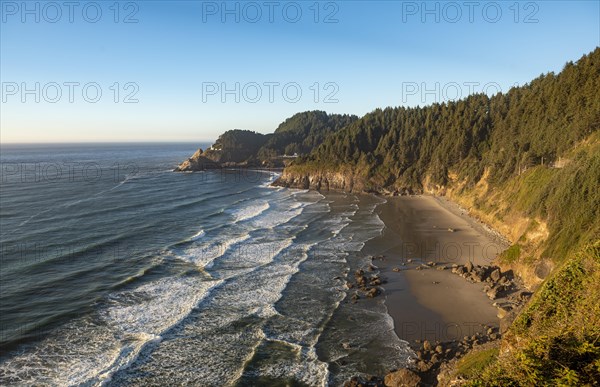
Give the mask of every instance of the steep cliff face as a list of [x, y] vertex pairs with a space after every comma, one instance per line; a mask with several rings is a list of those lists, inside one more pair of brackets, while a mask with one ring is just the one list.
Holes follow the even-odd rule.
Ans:
[[[597, 301], [600, 293], [600, 192], [597, 188], [600, 180], [600, 133], [593, 133], [563, 154], [572, 162], [559, 165], [538, 165], [530, 167], [503, 181], [495, 181], [490, 168], [485, 168], [479, 178], [469, 184], [469, 177], [457, 173], [455, 169], [448, 170], [445, 184], [434, 183], [430, 176], [417, 176], [414, 184], [430, 195], [444, 195], [460, 205], [466, 212], [494, 228], [511, 241], [512, 246], [501, 254], [496, 262], [504, 272], [513, 271], [530, 290], [535, 291], [532, 301], [521, 310], [516, 309], [502, 321], [507, 330], [503, 335], [498, 355], [486, 366], [477, 370], [471, 377], [483, 385], [587, 385], [600, 378], [600, 353], [597, 342], [600, 332], [600, 308]], [[326, 190], [335, 189], [356, 192], [375, 192], [389, 194], [408, 182], [402, 182], [378, 179], [377, 169], [359, 164], [343, 167], [325, 167], [322, 162], [310, 160], [287, 168], [277, 184], [297, 188]], [[476, 352], [466, 358], [466, 363], [480, 355]], [[440, 385], [449, 385], [447, 381], [440, 379]]]
[[389, 186], [383, 187], [374, 183], [368, 176], [367, 169], [358, 167], [353, 167], [349, 166], [336, 168], [324, 169], [317, 166], [313, 166], [309, 168], [299, 167], [293, 165], [285, 168], [283, 174], [272, 185], [290, 188], [309, 189], [323, 191], [329, 191], [333, 190], [356, 193], [374, 193], [393, 196], [413, 194], [420, 194], [424, 191], [418, 187], [404, 186]]
[[212, 160], [206, 157], [202, 149], [198, 149], [191, 157], [180, 164], [174, 171], [178, 172], [182, 172], [201, 171], [209, 169], [215, 169], [220, 167], [220, 165]]
[[310, 111], [295, 114], [280, 125], [274, 133], [268, 134], [263, 134], [248, 130], [237, 129], [229, 130], [223, 133], [210, 148], [203, 152], [198, 152], [180, 166], [176, 171], [189, 171], [210, 169], [216, 167], [209, 162], [211, 161], [224, 168], [238, 167], [273, 168], [283, 168], [296, 156], [309, 153], [317, 146], [323, 142], [326, 137], [358, 119], [358, 117], [351, 115], [330, 114], [320, 111]]
[[309, 173], [304, 173], [297, 171], [286, 169], [281, 176], [272, 184], [275, 186], [294, 188], [329, 191], [336, 190], [347, 192], [365, 192], [365, 187], [361, 179], [356, 177], [351, 173], [347, 173], [336, 171], [313, 171]]

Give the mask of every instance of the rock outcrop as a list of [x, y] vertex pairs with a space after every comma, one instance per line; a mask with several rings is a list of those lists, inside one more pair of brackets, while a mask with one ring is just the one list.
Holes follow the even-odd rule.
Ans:
[[199, 148], [189, 159], [181, 163], [174, 171], [180, 172], [203, 171], [209, 169], [215, 169], [220, 168], [220, 165], [212, 160], [204, 156], [203, 150]]
[[417, 194], [422, 194], [423, 190], [412, 187], [398, 186], [385, 186], [387, 187], [374, 186], [367, 177], [368, 169], [357, 166], [349, 166], [337, 168], [333, 167], [327, 169], [321, 168], [317, 165], [313, 165], [309, 167], [303, 165], [300, 167], [293, 165], [284, 169], [283, 174], [272, 184], [276, 186], [324, 191], [341, 191], [351, 193], [375, 193], [385, 195], [393, 196]]
[[417, 374], [410, 370], [406, 369], [401, 369], [385, 376], [384, 382], [386, 386], [391, 387], [415, 387], [420, 385], [421, 379]]
[[273, 184], [275, 186], [327, 191], [332, 190], [336, 190], [348, 192], [361, 192], [365, 190], [361, 180], [356, 178], [352, 173], [345, 173], [334, 171], [312, 171], [309, 173], [301, 173], [286, 168], [283, 173]]

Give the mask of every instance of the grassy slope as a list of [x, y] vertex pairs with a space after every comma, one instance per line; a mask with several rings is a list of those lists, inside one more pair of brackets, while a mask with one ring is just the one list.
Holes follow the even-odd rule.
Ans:
[[467, 384], [488, 386], [587, 385], [598, 385], [600, 380], [600, 191], [600, 142], [596, 133], [570, 152], [571, 163], [560, 169], [536, 167], [510, 180], [498, 189], [490, 189], [484, 183], [473, 189], [458, 189], [449, 195], [466, 205], [496, 226], [512, 227], [514, 245], [500, 257], [505, 267], [515, 269], [523, 275], [530, 268], [530, 277], [536, 277], [532, 270], [542, 262], [548, 262], [554, 269], [537, 290], [530, 302], [515, 320], [502, 341], [502, 351], [497, 360], [488, 362], [482, 367], [478, 352], [467, 356], [455, 373], [470, 380]]
[[[309, 157], [286, 169], [290, 174], [313, 174], [327, 171], [362, 179], [364, 189], [420, 187], [426, 192], [446, 195], [507, 236], [514, 245], [499, 258], [503, 268], [515, 270], [531, 289], [538, 289], [530, 304], [517, 319], [506, 338], [499, 359], [486, 366], [480, 361], [472, 362], [482, 369], [469, 375], [478, 383], [486, 385], [575, 385], [598, 375], [597, 327], [600, 314], [597, 287], [600, 282], [598, 263], [598, 242], [600, 235], [600, 148], [598, 91], [600, 48], [574, 66], [569, 64], [560, 75], [543, 77], [522, 88], [510, 91], [510, 99], [497, 97], [492, 99], [489, 111], [495, 114], [493, 131], [486, 132], [486, 117], [481, 115], [486, 98], [476, 96], [448, 107], [433, 106], [423, 110], [388, 109], [374, 112], [332, 136]], [[551, 168], [540, 161], [548, 154], [571, 161], [561, 168]], [[478, 129], [475, 135], [465, 134], [465, 129]], [[522, 165], [531, 166], [522, 172]]]
[[520, 385], [533, 386], [544, 385], [563, 386], [598, 385], [600, 378], [600, 299], [600, 242], [596, 242], [566, 260], [551, 276], [536, 293], [526, 309], [517, 318], [503, 340], [502, 352], [497, 361], [473, 374], [471, 385], [502, 386]]
[[[569, 385], [591, 385], [600, 378], [600, 223], [600, 133], [594, 133], [564, 155], [572, 161], [562, 168], [533, 167], [499, 185], [489, 184], [485, 175], [476, 185], [467, 185], [456, 178], [444, 192], [488, 223], [503, 231], [515, 244], [499, 258], [505, 269], [514, 269], [533, 288], [539, 287], [532, 300], [515, 321], [503, 340], [499, 358], [493, 350], [468, 356], [457, 365], [457, 374], [474, 385], [506, 386]], [[295, 166], [299, 172], [333, 169], [327, 166], [309, 162]], [[540, 274], [538, 267], [547, 267], [546, 272]], [[540, 277], [545, 277], [553, 269], [544, 282]]]
[[486, 182], [486, 174], [475, 186], [469, 186], [457, 180], [453, 181], [445, 193], [451, 198], [470, 210], [473, 214], [500, 231], [514, 243], [499, 259], [506, 269], [513, 269], [523, 276], [528, 285], [535, 287], [542, 281], [534, 271], [543, 264], [550, 269], [558, 265], [570, 256], [600, 237], [600, 191], [597, 187], [600, 183], [600, 133], [594, 133], [575, 147], [567, 154], [571, 162], [562, 168], [549, 168], [545, 166], [537, 166], [529, 169], [520, 175], [515, 176], [498, 186]]

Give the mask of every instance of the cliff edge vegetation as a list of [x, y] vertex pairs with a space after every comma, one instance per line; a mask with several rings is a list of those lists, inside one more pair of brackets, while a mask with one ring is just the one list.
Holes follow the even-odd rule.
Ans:
[[[568, 62], [559, 74], [543, 74], [526, 85], [493, 96], [473, 95], [463, 100], [424, 107], [378, 109], [327, 137], [322, 144], [287, 167], [276, 185], [324, 190], [335, 189], [356, 192], [375, 192], [385, 194], [427, 193], [447, 196], [481, 220], [499, 230], [513, 245], [497, 258], [497, 263], [520, 276], [527, 287], [536, 291], [530, 303], [507, 319], [508, 326], [498, 351], [488, 350], [485, 359], [463, 363], [463, 374], [451, 373], [456, 378], [440, 380], [441, 384], [504, 385], [595, 385], [600, 378], [600, 313], [599, 306], [600, 174], [600, 47], [575, 62]], [[477, 364], [470, 368], [464, 364]]]
[[296, 114], [280, 124], [274, 133], [263, 134], [247, 130], [236, 129], [227, 131], [221, 135], [211, 147], [203, 151], [199, 150], [191, 157], [178, 166], [174, 171], [196, 171], [221, 167], [283, 167], [296, 157], [308, 154], [328, 136], [355, 121], [359, 118], [351, 115], [328, 114], [322, 111], [308, 111]]
[[575, 63], [568, 62], [559, 74], [547, 73], [528, 84], [494, 96], [474, 95], [459, 101], [423, 107], [378, 109], [327, 137], [322, 144], [287, 167], [276, 185], [317, 189], [336, 189], [390, 194], [427, 193], [446, 195], [465, 207], [475, 216], [495, 227], [515, 244], [503, 255], [502, 262], [509, 264], [525, 263], [528, 267], [543, 259], [545, 263], [536, 266], [538, 275], [545, 278], [555, 264], [599, 236], [600, 228], [600, 196], [598, 188], [600, 180], [600, 99], [597, 94], [600, 89], [600, 47]]

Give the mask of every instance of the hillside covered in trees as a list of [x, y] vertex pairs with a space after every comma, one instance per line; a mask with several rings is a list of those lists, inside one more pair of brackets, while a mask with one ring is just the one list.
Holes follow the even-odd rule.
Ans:
[[490, 182], [500, 183], [531, 166], [554, 163], [577, 143], [600, 128], [600, 99], [597, 94], [600, 89], [600, 48], [575, 63], [568, 63], [560, 74], [549, 73], [541, 76], [525, 86], [511, 89], [507, 94], [499, 94], [490, 98], [485, 95], [473, 95], [463, 100], [420, 108], [394, 108], [378, 109], [331, 136], [311, 154], [301, 160], [300, 164], [309, 165], [313, 162], [324, 163], [329, 170], [350, 165], [359, 166], [366, 190], [388, 188], [393, 190], [408, 189], [422, 192], [426, 176], [431, 184], [443, 186], [448, 184], [452, 173], [456, 174], [458, 179], [467, 179], [469, 184], [475, 184], [488, 168]]
[[322, 111], [309, 111], [296, 114], [280, 124], [273, 134], [263, 134], [247, 130], [236, 129], [227, 131], [220, 136], [212, 147], [204, 152], [203, 156], [222, 165], [241, 164], [253, 166], [283, 166], [280, 156], [304, 155], [309, 153], [329, 135], [359, 119], [355, 116], [347, 115], [328, 114]]
[[518, 316], [503, 339], [500, 353], [471, 375], [477, 385], [595, 385], [600, 378], [600, 281], [600, 164], [600, 47], [574, 63], [568, 62], [559, 74], [550, 73], [542, 75], [528, 84], [494, 96], [473, 95], [463, 100], [424, 107], [378, 109], [326, 138], [321, 145], [289, 166], [276, 184], [283, 186], [392, 194], [415, 193], [430, 193], [447, 196], [504, 234], [514, 244], [498, 258], [498, 264], [520, 276], [528, 287], [537, 291], [529, 304]]
[[[390, 193], [453, 192], [468, 192], [485, 182], [490, 192], [508, 185], [535, 175], [529, 189], [539, 188], [536, 201], [523, 203], [523, 211], [529, 215], [544, 217], [568, 218], [563, 210], [586, 208], [592, 210], [577, 219], [589, 225], [598, 218], [597, 185], [600, 168], [591, 168], [598, 165], [598, 154], [590, 150], [598, 140], [597, 132], [600, 127], [600, 99], [597, 94], [600, 89], [600, 48], [575, 63], [567, 63], [561, 73], [543, 75], [525, 86], [511, 89], [508, 93], [492, 96], [474, 95], [460, 101], [423, 107], [378, 109], [330, 136], [310, 154], [301, 158], [288, 167], [279, 183], [285, 185]], [[581, 193], [566, 207], [567, 197], [563, 191], [560, 200], [552, 201], [559, 190], [555, 183]], [[343, 173], [343, 179], [327, 178], [336, 174]], [[567, 181], [573, 174], [579, 177], [574, 181]]]
[[575, 62], [568, 62], [559, 74], [543, 74], [526, 85], [493, 96], [473, 95], [459, 101], [412, 108], [403, 107], [378, 109], [360, 118], [348, 115], [329, 115], [320, 111], [299, 113], [282, 123], [273, 134], [265, 135], [249, 131], [235, 130], [224, 133], [208, 151], [196, 153], [198, 160], [188, 160], [185, 164], [208, 168], [232, 165], [264, 166], [282, 166], [282, 155], [297, 155], [274, 184], [289, 187], [387, 194], [426, 193], [447, 196], [476, 217], [500, 231], [513, 245], [496, 259], [503, 270], [512, 270], [535, 294], [504, 334], [500, 350], [488, 351], [493, 356], [481, 362], [482, 354], [466, 355], [466, 362], [478, 365], [468, 373], [474, 385], [594, 385], [600, 378], [600, 152], [600, 47]]

